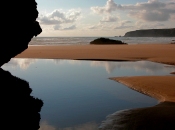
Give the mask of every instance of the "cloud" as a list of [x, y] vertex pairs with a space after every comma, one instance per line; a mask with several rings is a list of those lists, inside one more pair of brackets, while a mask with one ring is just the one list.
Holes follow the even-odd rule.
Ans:
[[17, 59], [13, 58], [15, 59], [11, 59], [9, 63], [5, 64], [5, 66], [7, 66], [18, 67], [18, 66], [22, 69], [24, 70], [28, 68], [29, 66], [37, 61], [36, 59]]
[[159, 65], [161, 64], [146, 61], [132, 62], [108, 62], [92, 61], [91, 64], [91, 66], [99, 67], [101, 66], [105, 68], [108, 73], [112, 73], [115, 69], [133, 69], [137, 71], [137, 70], [140, 71], [145, 71], [152, 74], [153, 73], [161, 71], [163, 71], [167, 73], [169, 73], [175, 70], [173, 69], [175, 68], [166, 67], [163, 65]]
[[135, 26], [128, 25], [126, 24], [131, 24], [132, 22], [133, 21], [125, 20], [123, 21], [121, 21], [119, 26], [118, 26], [113, 29], [125, 29], [134, 27]]
[[105, 26], [103, 25], [105, 24], [99, 23], [95, 25], [93, 25], [88, 27], [88, 29], [101, 29]]
[[123, 5], [118, 4], [118, 5], [112, 0], [108, 0], [105, 6], [103, 7], [91, 7], [91, 9], [94, 13], [101, 14], [111, 13], [117, 10], [126, 11], [130, 12], [129, 13], [129, 16], [132, 17], [146, 21], [154, 22], [155, 21], [167, 21], [172, 17], [170, 16], [175, 14], [175, 2], [173, 1], [167, 1], [161, 2], [157, 0], [148, 0], [148, 2], [136, 3], [137, 4]]
[[[41, 25], [52, 25], [55, 31], [56, 30], [69, 30], [76, 29], [76, 27], [77, 26], [73, 25], [81, 16], [81, 11], [79, 10], [72, 9], [66, 12], [61, 11], [63, 10], [55, 10], [52, 12], [44, 15], [40, 15], [38, 19], [40, 21]], [[68, 27], [63, 27], [68, 24], [72, 24], [72, 25]]]
[[113, 29], [125, 29], [135, 27], [133, 26], [118, 26]]
[[54, 30], [72, 30], [76, 29], [76, 25], [72, 25], [67, 27], [63, 27], [63, 28], [59, 25], [55, 25], [54, 28]]
[[115, 22], [119, 20], [119, 18], [115, 16], [107, 16], [103, 17], [104, 18], [100, 21], [103, 22]]
[[99, 14], [110, 13], [117, 10], [118, 9], [122, 8], [121, 5], [117, 5], [113, 0], [108, 0], [105, 6], [104, 7], [100, 7], [96, 6], [97, 7], [91, 7], [91, 10], [95, 13]]
[[135, 24], [135, 25], [138, 29], [142, 29], [142, 28], [146, 29], [150, 29], [155, 28], [153, 29], [160, 28], [164, 28], [165, 26], [165, 24], [160, 22], [148, 23], [143, 22], [141, 21], [137, 21]]
[[39, 130], [58, 130], [56, 129], [63, 130], [97, 130], [98, 128], [98, 124], [91, 122], [93, 123], [87, 123], [72, 127], [60, 128], [55, 128], [55, 127], [50, 125], [45, 121], [43, 121], [42, 123], [41, 121], [40, 128]]
[[44, 121], [42, 122], [41, 122], [39, 130], [55, 130], [57, 129], [47, 123], [48, 122]]
[[68, 23], [72, 23], [76, 21], [79, 17], [81, 14], [81, 12], [77, 10], [71, 10], [66, 13], [64, 12], [59, 11], [61, 10], [54, 10], [52, 13], [44, 15], [39, 16], [39, 20], [41, 24], [50, 25], [59, 24]]

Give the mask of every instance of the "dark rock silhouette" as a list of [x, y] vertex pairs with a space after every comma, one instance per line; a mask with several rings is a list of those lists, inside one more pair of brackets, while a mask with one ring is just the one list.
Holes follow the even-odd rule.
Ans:
[[171, 44], [175, 44], [175, 40], [172, 40]]
[[42, 32], [42, 30], [39, 24], [36, 20], [38, 16], [37, 5], [38, 4], [34, 1], [36, 0], [27, 0], [25, 1], [19, 0], [17, 1], [3, 1], [1, 2], [1, 6], [5, 6], [5, 7], [8, 11], [4, 10], [6, 11], [2, 10], [3, 8], [1, 8], [1, 18], [2, 18], [1, 23], [1, 37], [0, 56], [0, 66], [1, 66], [5, 63], [6, 63], [12, 58], [23, 51], [28, 48], [28, 45], [31, 39], [35, 36], [36, 36]]
[[103, 122], [99, 129], [102, 130], [174, 130], [175, 128], [175, 103], [173, 102], [164, 102], [152, 107], [142, 108], [127, 110], [120, 111], [108, 116], [106, 121]]
[[172, 29], [154, 29], [140, 30], [132, 31], [128, 32], [123, 36], [126, 37], [175, 37], [175, 28], [170, 28]]
[[29, 86], [29, 83], [21, 79], [11, 75], [8, 71], [4, 71], [4, 70], [0, 68], [0, 80], [1, 92], [1, 96], [0, 101], [1, 99], [1, 113], [2, 111], [1, 118], [1, 127], [5, 130], [13, 130], [11, 129], [18, 130], [37, 130], [40, 128], [39, 123], [40, 119], [40, 115], [39, 113], [41, 110], [42, 105], [43, 107], [43, 102], [39, 99], [32, 96], [30, 96], [32, 90]]
[[116, 45], [121, 44], [126, 44], [124, 45], [128, 44], [123, 42], [122, 41], [109, 39], [110, 38], [97, 38], [99, 39], [95, 39], [95, 40], [90, 42], [90, 44], [103, 45], [108, 45], [112, 44]]

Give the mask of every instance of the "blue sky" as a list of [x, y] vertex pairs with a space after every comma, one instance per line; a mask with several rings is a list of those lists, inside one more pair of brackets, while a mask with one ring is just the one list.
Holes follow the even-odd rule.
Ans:
[[36, 0], [38, 6], [39, 16], [37, 20], [39, 21], [43, 31], [39, 36], [49, 36], [53, 37], [58, 36], [63, 36], [67, 37], [74, 36], [113, 36], [124, 35], [128, 31], [140, 29], [161, 28], [173, 28], [175, 19], [175, 0], [126, 0], [128, 1], [120, 0]]

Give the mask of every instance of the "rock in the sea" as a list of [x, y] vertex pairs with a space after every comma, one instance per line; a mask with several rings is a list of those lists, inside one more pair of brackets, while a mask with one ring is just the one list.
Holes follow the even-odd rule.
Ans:
[[175, 28], [171, 28], [169, 29], [153, 29], [141, 30], [137, 30], [128, 32], [123, 36], [126, 37], [175, 37]]
[[10, 1], [5, 1], [5, 0], [1, 2], [1, 6], [5, 6], [5, 8], [1, 8], [1, 19], [2, 17], [1, 24], [1, 36], [0, 55], [0, 66], [1, 66], [5, 63], [7, 63], [10, 59], [14, 57], [18, 54], [22, 52], [29, 47], [28, 46], [28, 45], [31, 40], [34, 36], [36, 36], [42, 32], [42, 30], [39, 24], [36, 20], [38, 16], [37, 6], [37, 2], [36, 4], [35, 0], [30, 0], [22, 1], [24, 0]]
[[110, 38], [97, 38], [99, 39], [95, 39], [95, 40], [90, 42], [90, 44], [103, 45], [111, 45], [109, 44], [118, 45], [124, 45], [122, 44], [126, 45], [128, 43], [121, 42], [123, 41], [108, 39]]

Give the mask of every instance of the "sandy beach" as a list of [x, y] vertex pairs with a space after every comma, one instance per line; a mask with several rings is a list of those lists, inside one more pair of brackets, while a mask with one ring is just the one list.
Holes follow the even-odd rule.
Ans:
[[127, 86], [135, 90], [150, 96], [157, 99], [162, 102], [166, 101], [171, 102], [175, 102], [175, 76], [138, 76], [134, 77], [123, 77], [109, 78], [111, 79], [126, 85]]
[[173, 65], [175, 65], [175, 45], [171, 44], [140, 44], [136, 45], [70, 45], [50, 46], [29, 46], [27, 50], [26, 50], [22, 53], [16, 56], [18, 58], [38, 58], [59, 59], [64, 59], [93, 60], [103, 60], [124, 61], [126, 60], [131, 61], [146, 60], [150, 61], [163, 63]]
[[[87, 60], [101, 60], [124, 61], [135, 61], [144, 60], [162, 63], [170, 65], [175, 65], [175, 45], [171, 44], [138, 44], [136, 45], [71, 45], [49, 46], [29, 46], [27, 50], [20, 54], [15, 57], [18, 58], [33, 58], [56, 59], [66, 59]], [[133, 89], [142, 93], [144, 93], [152, 97], [156, 98], [160, 101], [168, 101], [175, 102], [175, 76], [139, 76], [135, 77], [123, 77], [111, 78], [116, 81], [124, 84]]]

